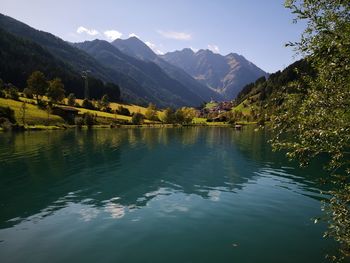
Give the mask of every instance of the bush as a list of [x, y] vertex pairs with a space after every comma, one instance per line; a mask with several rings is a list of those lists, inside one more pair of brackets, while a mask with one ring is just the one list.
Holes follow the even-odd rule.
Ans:
[[0, 118], [4, 118], [8, 120], [8, 121], [12, 123], [16, 123], [15, 115], [14, 113], [14, 109], [13, 111], [10, 107], [6, 107], [0, 106]]
[[1, 117], [0, 118], [0, 127], [5, 131], [11, 130], [13, 126], [13, 125], [7, 118]]
[[161, 121], [165, 123], [174, 123], [175, 121], [175, 113], [173, 109], [169, 108], [168, 108], [164, 110], [161, 116]]
[[132, 124], [137, 125], [138, 125], [142, 124], [144, 119], [144, 115], [138, 112], [136, 113], [134, 113], [131, 120]]
[[117, 110], [116, 109], [116, 113], [122, 115], [126, 116], [130, 116], [131, 115], [129, 110], [126, 108], [122, 106], [119, 106]]
[[33, 99], [33, 93], [31, 89], [29, 88], [25, 88], [23, 91], [23, 93], [26, 98]]
[[84, 119], [81, 117], [75, 117], [74, 122], [77, 127], [80, 128], [84, 125]]
[[145, 118], [152, 121], [159, 121], [158, 115], [156, 107], [156, 105], [155, 105], [151, 103], [150, 103], [145, 113]]
[[93, 126], [95, 123], [94, 117], [93, 115], [89, 113], [85, 113], [84, 116], [84, 121], [85, 125], [87, 125], [89, 127]]
[[88, 109], [95, 110], [95, 108], [93, 104], [90, 100], [86, 99], [84, 99], [82, 105], [82, 107]]
[[47, 103], [45, 101], [39, 100], [37, 102], [37, 107], [40, 109], [46, 109], [47, 105]]
[[0, 89], [0, 98], [5, 98], [6, 95], [4, 91]]
[[18, 90], [16, 87], [12, 86], [8, 89], [8, 97], [14, 100], [18, 100], [19, 99]]
[[74, 94], [75, 93], [70, 93], [67, 98], [68, 101], [67, 102], [69, 106], [75, 106], [76, 102], [76, 98]]

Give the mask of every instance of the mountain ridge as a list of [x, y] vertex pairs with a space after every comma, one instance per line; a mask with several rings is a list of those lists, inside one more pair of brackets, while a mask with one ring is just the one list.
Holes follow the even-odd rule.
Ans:
[[207, 49], [201, 49], [196, 52], [189, 48], [186, 48], [179, 51], [168, 52], [160, 57], [172, 64], [183, 69], [194, 78], [214, 90], [223, 95], [225, 99], [234, 99], [236, 96], [244, 86], [254, 81], [262, 76], [268, 76], [268, 74], [253, 63], [247, 60], [244, 56], [234, 53], [230, 53], [224, 56]]

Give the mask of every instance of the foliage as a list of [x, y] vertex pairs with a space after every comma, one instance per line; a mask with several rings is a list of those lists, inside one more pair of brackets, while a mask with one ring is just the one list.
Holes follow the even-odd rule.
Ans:
[[54, 103], [61, 102], [65, 97], [65, 92], [64, 85], [61, 80], [62, 79], [56, 78], [50, 81], [49, 82], [49, 83], [47, 91], [47, 96], [50, 100], [50, 101]]
[[27, 105], [25, 104], [27, 104], [25, 101], [23, 102], [22, 103], [20, 110], [21, 117], [23, 125], [27, 124], [26, 123], [26, 119]]
[[109, 96], [106, 94], [102, 96], [101, 100], [98, 101], [98, 107], [100, 110], [109, 111], [110, 111], [110, 107], [109, 107], [110, 105]]
[[75, 93], [70, 93], [67, 98], [67, 102], [69, 106], [75, 106], [76, 102], [76, 98], [74, 94]]
[[14, 86], [12, 85], [11, 84], [7, 90], [7, 97], [14, 100], [18, 100], [19, 98], [18, 89]]
[[175, 113], [173, 109], [171, 108], [166, 108], [161, 115], [161, 121], [165, 123], [169, 123], [170, 124], [175, 122]]
[[84, 119], [81, 117], [77, 117], [79, 116], [75, 117], [74, 122], [77, 127], [80, 128], [84, 125]]
[[146, 112], [145, 113], [145, 118], [152, 121], [159, 121], [156, 105], [152, 103], [150, 103], [147, 108]]
[[[19, 22], [15, 27], [20, 37], [8, 32], [11, 28], [0, 25], [0, 47], [1, 53], [0, 68], [1, 76], [4, 82], [10, 82], [19, 87], [25, 87], [29, 74], [35, 71], [40, 71], [49, 79], [59, 77], [64, 85], [67, 92], [72, 92], [78, 97], [84, 97], [84, 82], [81, 77], [80, 71], [81, 65], [85, 68], [93, 68], [95, 63], [92, 58], [67, 44], [67, 43], [50, 34], [34, 30]], [[105, 83], [93, 76], [89, 76], [89, 83], [90, 97], [95, 98], [99, 98], [104, 94], [108, 94], [112, 100], [120, 100], [120, 89], [118, 85], [113, 83]], [[75, 62], [80, 66], [71, 65]], [[99, 68], [100, 72], [105, 69]], [[103, 73], [98, 76], [102, 78]], [[74, 58], [78, 60], [73, 62]]]
[[278, 114], [273, 119], [273, 128], [276, 134], [273, 144], [276, 149], [287, 149], [289, 157], [298, 159], [302, 165], [307, 165], [311, 159], [321, 155], [327, 155], [330, 160], [327, 167], [335, 184], [335, 190], [329, 193], [333, 195], [330, 203], [326, 205], [329, 223], [329, 229], [326, 235], [334, 238], [340, 244], [340, 255], [332, 257], [338, 261], [350, 255], [350, 195], [349, 188], [350, 160], [350, 60], [350, 0], [341, 1], [313, 0], [302, 1], [288, 0], [285, 5], [297, 16], [296, 20], [307, 20], [307, 27], [302, 36], [300, 41], [296, 43], [290, 43], [299, 53], [305, 56], [316, 72], [315, 76], [304, 76], [290, 85], [294, 92], [283, 97], [284, 102], [278, 109]]
[[129, 116], [131, 115], [129, 109], [120, 105], [119, 105], [116, 111], [116, 113], [120, 114], [121, 115]]
[[13, 110], [9, 107], [0, 106], [0, 118], [6, 118], [9, 122], [14, 123], [16, 123], [15, 115], [14, 110]]
[[88, 109], [94, 110], [95, 108], [95, 107], [91, 101], [87, 99], [84, 99], [82, 103], [82, 107]]
[[132, 124], [137, 125], [138, 125], [142, 124], [144, 119], [144, 115], [139, 112], [137, 112], [132, 115], [132, 119], [131, 120]]
[[32, 99], [33, 97], [33, 91], [29, 88], [24, 88], [23, 93], [26, 98]]
[[47, 83], [45, 75], [42, 72], [38, 71], [34, 71], [29, 77], [27, 80], [27, 87], [32, 90], [33, 93], [36, 97], [37, 101], [39, 100], [39, 96], [41, 96], [45, 95], [46, 92], [48, 87], [48, 83]]
[[193, 108], [187, 107], [183, 107], [179, 109], [175, 112], [175, 122], [181, 124], [188, 124], [192, 123], [193, 119], [196, 117], [197, 113], [197, 111]]
[[84, 113], [83, 117], [84, 121], [84, 124], [88, 126], [89, 127], [93, 126], [95, 124], [95, 120], [94, 116], [90, 113]]

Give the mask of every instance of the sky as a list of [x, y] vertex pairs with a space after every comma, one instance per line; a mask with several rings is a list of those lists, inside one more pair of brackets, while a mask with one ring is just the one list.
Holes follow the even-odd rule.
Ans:
[[79, 42], [87, 40], [100, 39], [111, 41], [117, 38], [125, 39], [131, 36], [137, 36], [159, 54], [190, 47], [195, 51], [199, 49], [209, 49], [224, 56], [232, 52], [242, 55], [264, 70], [271, 73], [284, 68], [296, 60], [295, 53], [290, 47], [285, 47], [286, 42], [298, 40], [305, 27], [302, 23], [294, 24], [291, 12], [283, 6], [284, 0], [101, 0], [97, 1], [87, 0], [0, 0], [0, 12], [23, 22], [37, 29], [49, 32], [65, 40], [73, 42]]

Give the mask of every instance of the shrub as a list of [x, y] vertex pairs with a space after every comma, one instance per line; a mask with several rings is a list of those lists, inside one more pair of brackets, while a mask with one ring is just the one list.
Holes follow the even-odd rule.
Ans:
[[80, 128], [84, 125], [84, 119], [81, 117], [75, 117], [74, 122], [77, 127]]
[[82, 105], [83, 108], [94, 110], [95, 108], [93, 104], [90, 100], [86, 99], [84, 99]]
[[129, 110], [126, 108], [122, 106], [119, 106], [117, 110], [116, 109], [116, 113], [122, 115], [126, 116], [130, 116], [131, 115]]
[[13, 111], [10, 107], [6, 107], [0, 106], [0, 118], [4, 118], [11, 122], [12, 123], [16, 123], [15, 115], [14, 113], [14, 109]]
[[156, 105], [155, 105], [151, 103], [150, 103], [145, 113], [145, 118], [149, 120], [155, 121], [159, 121], [157, 113]]
[[47, 103], [45, 101], [39, 100], [37, 102], [37, 107], [40, 109], [46, 109], [47, 105]]
[[169, 108], [165, 109], [161, 116], [161, 121], [165, 123], [174, 123], [175, 121], [175, 113], [173, 109]]
[[67, 102], [69, 106], [75, 106], [76, 102], [76, 98], [74, 94], [75, 93], [70, 93], [67, 98], [68, 101]]
[[18, 100], [19, 99], [18, 90], [16, 87], [11, 85], [11, 86], [8, 90], [8, 97], [14, 100]]
[[89, 113], [85, 113], [84, 116], [84, 121], [85, 125], [87, 125], [89, 127], [93, 126], [95, 123], [94, 117], [93, 115]]
[[7, 118], [1, 117], [0, 118], [0, 127], [5, 131], [11, 130], [13, 126], [13, 125]]
[[31, 89], [29, 88], [24, 88], [23, 93], [26, 98], [33, 99], [33, 93]]
[[134, 113], [131, 120], [132, 124], [137, 125], [138, 125], [142, 124], [144, 119], [144, 115], [139, 112], [135, 113]]

